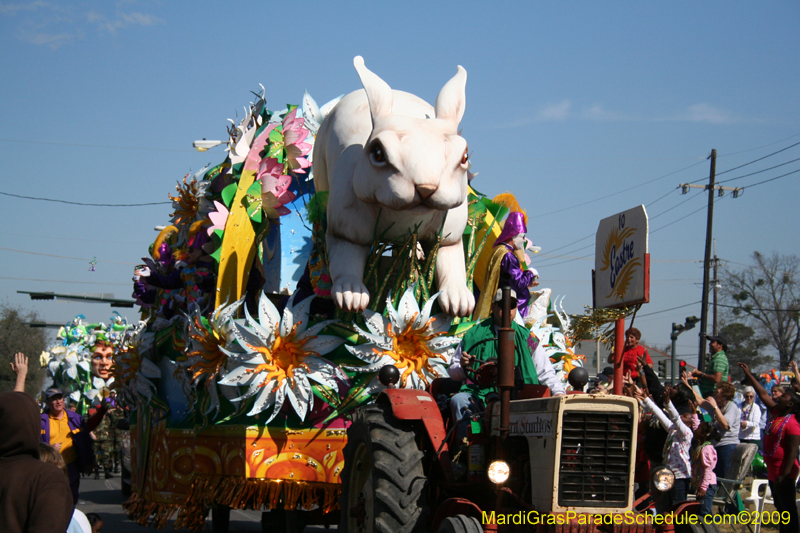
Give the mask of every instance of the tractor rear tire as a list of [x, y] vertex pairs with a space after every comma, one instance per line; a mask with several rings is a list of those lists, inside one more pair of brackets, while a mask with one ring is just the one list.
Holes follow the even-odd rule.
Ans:
[[417, 533], [425, 530], [427, 516], [429, 511], [427, 502], [428, 482], [423, 466], [424, 454], [417, 443], [422, 441], [413, 422], [395, 419], [390, 405], [374, 404], [357, 409], [347, 433], [348, 440], [344, 450], [345, 465], [342, 474], [342, 492], [340, 498], [341, 515], [339, 531], [351, 533]]
[[479, 521], [474, 517], [463, 515], [457, 515], [450, 517], [446, 517], [441, 523], [438, 530], [438, 533], [483, 533], [483, 528]]

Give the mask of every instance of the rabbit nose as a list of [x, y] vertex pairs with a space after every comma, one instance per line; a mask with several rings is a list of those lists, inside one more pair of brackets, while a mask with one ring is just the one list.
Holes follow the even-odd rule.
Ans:
[[422, 198], [425, 199], [429, 198], [438, 188], [434, 185], [416, 185], [416, 189]]

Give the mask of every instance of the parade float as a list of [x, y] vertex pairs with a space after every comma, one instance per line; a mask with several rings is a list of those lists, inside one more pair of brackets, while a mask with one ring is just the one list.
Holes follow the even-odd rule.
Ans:
[[[394, 365], [400, 373], [399, 388], [426, 389], [436, 377], [446, 377], [453, 350], [474, 321], [475, 298], [501, 263], [493, 255], [510, 213], [523, 214], [512, 194], [490, 199], [473, 188], [468, 147], [457, 128], [464, 111], [464, 68], [444, 86], [433, 107], [413, 95], [392, 90], [356, 57], [355, 65], [364, 89], [320, 106], [306, 93], [299, 105], [270, 112], [263, 90], [247, 108], [243, 119], [230, 127], [226, 160], [182, 179], [171, 196], [174, 211], [134, 273], [134, 296], [141, 307], [141, 322], [127, 334], [115, 365], [115, 387], [131, 409], [132, 495], [125, 507], [130, 518], [163, 528], [174, 517], [176, 527], [201, 528], [210, 509], [247, 508], [276, 513], [308, 511], [312, 523], [335, 523], [349, 414], [383, 389], [376, 375], [384, 365]], [[550, 289], [532, 290], [525, 307], [525, 322], [546, 349], [562, 378], [583, 359], [572, 352], [567, 314], [550, 302]], [[513, 252], [521, 269], [527, 271], [533, 244], [515, 231]]]
[[40, 359], [41, 366], [47, 369], [47, 377], [52, 380], [52, 386], [61, 390], [67, 399], [68, 407], [85, 416], [91, 407], [97, 407], [103, 399], [109, 396], [114, 387], [113, 365], [115, 356], [124, 344], [131, 327], [125, 318], [114, 311], [108, 326], [104, 323], [85, 323], [85, 315], [78, 315], [69, 323], [59, 328], [57, 335], [57, 344], [41, 354]]

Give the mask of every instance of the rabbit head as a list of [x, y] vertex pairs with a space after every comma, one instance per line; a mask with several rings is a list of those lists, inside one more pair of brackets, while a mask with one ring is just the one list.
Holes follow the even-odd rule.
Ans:
[[387, 83], [365, 67], [363, 59], [359, 56], [353, 60], [367, 96], [372, 123], [372, 131], [357, 162], [353, 177], [353, 188], [357, 197], [365, 203], [376, 204], [396, 210], [448, 210], [459, 206], [467, 199], [469, 158], [467, 141], [458, 134], [458, 127], [465, 110], [466, 71], [458, 65], [456, 75], [442, 88], [435, 102], [433, 118], [418, 112], [416, 117], [393, 113], [395, 95], [416, 98], [405, 93], [393, 92]]

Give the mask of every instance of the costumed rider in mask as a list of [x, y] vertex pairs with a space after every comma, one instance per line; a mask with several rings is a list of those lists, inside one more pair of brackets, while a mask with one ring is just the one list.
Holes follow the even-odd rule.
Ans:
[[477, 302], [474, 317], [479, 320], [485, 319], [489, 316], [491, 305], [491, 300], [500, 286], [507, 285], [516, 293], [518, 309], [522, 318], [527, 315], [531, 297], [529, 288], [539, 285], [537, 280], [539, 276], [538, 272], [534, 269], [523, 270], [521, 265], [524, 260], [525, 236], [527, 230], [524, 212], [511, 212], [505, 220], [502, 232], [495, 241], [484, 279], [483, 290]]
[[[498, 356], [497, 328], [502, 325], [502, 289], [497, 289], [491, 308], [491, 316], [472, 327], [466, 334], [454, 353], [448, 371], [450, 378], [457, 381], [464, 381], [467, 377], [463, 367], [469, 367], [475, 360], [483, 362]], [[514, 321], [517, 311], [518, 300], [514, 290], [511, 290], [511, 323], [515, 333], [515, 366], [519, 368], [525, 384], [542, 384], [547, 386], [553, 395], [564, 395], [565, 391], [555, 372], [545, 351], [525, 327]], [[497, 392], [496, 386], [482, 388], [477, 384], [464, 384], [458, 393], [451, 398], [450, 408], [454, 423], [466, 417], [466, 411], [473, 413], [480, 412], [488, 396]], [[469, 349], [471, 354], [464, 350]]]

